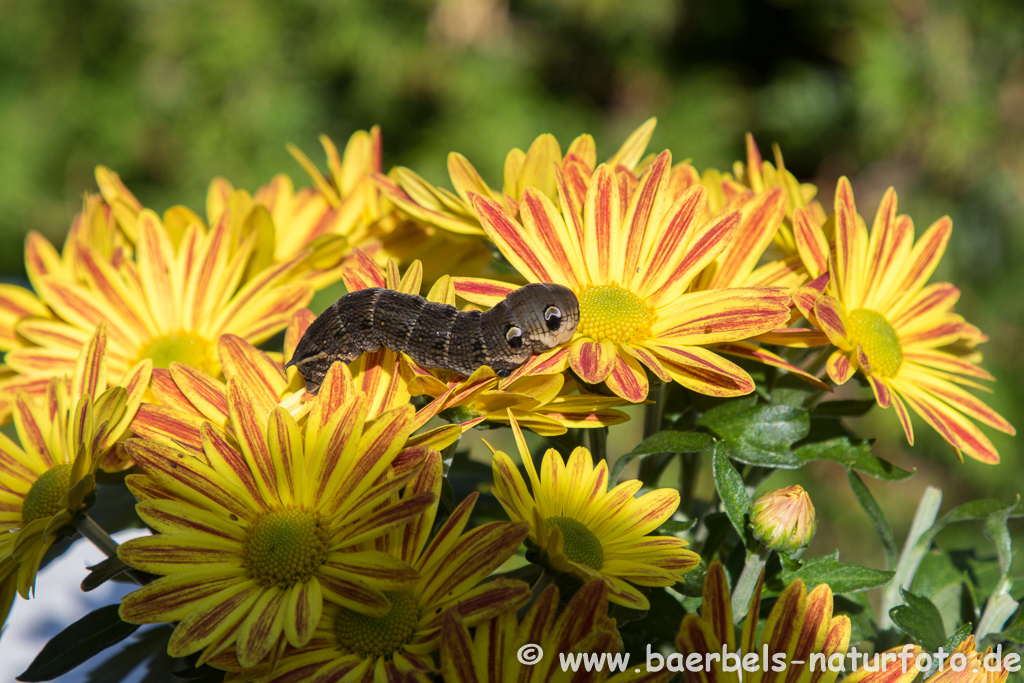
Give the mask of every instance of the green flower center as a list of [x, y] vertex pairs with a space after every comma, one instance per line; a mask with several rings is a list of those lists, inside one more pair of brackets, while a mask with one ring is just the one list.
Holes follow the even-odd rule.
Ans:
[[850, 341], [861, 347], [870, 364], [872, 373], [891, 378], [897, 374], [903, 362], [903, 353], [898, 334], [884, 316], [872, 310], [861, 308], [848, 312], [846, 319], [847, 334]]
[[562, 516], [550, 518], [544, 521], [548, 529], [556, 525], [562, 533], [565, 554], [569, 560], [599, 571], [603, 565], [604, 557], [603, 548], [599, 540], [591, 530], [584, 524], [572, 518]]
[[25, 527], [35, 520], [55, 515], [60, 509], [59, 500], [70, 490], [72, 464], [61, 464], [53, 467], [41, 475], [31, 487], [24, 500], [22, 510], [22, 522]]
[[305, 581], [315, 576], [327, 557], [328, 539], [327, 534], [318, 516], [306, 510], [285, 510], [268, 513], [251, 528], [245, 543], [243, 566], [247, 568], [251, 577], [261, 585], [288, 587]]
[[372, 617], [345, 608], [341, 609], [335, 621], [335, 633], [340, 648], [358, 654], [364, 658], [386, 656], [393, 654], [410, 641], [416, 630], [420, 615], [416, 597], [409, 591], [383, 591], [391, 605], [390, 611], [382, 617]]
[[220, 374], [219, 368], [214, 356], [212, 344], [195, 333], [188, 331], [177, 331], [153, 338], [141, 349], [137, 360], [152, 359], [154, 367], [166, 369], [173, 362], [180, 362], [200, 369], [215, 377]]
[[653, 316], [643, 301], [634, 293], [617, 285], [588, 286], [579, 296], [580, 313], [579, 332], [595, 340], [619, 343], [640, 341], [650, 336]]

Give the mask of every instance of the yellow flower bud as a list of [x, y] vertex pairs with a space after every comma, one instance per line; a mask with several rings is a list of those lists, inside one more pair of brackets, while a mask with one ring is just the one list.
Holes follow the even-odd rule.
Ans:
[[801, 486], [794, 485], [768, 492], [757, 499], [749, 510], [754, 537], [773, 550], [790, 554], [808, 545], [813, 537], [816, 527], [815, 511], [809, 496]]

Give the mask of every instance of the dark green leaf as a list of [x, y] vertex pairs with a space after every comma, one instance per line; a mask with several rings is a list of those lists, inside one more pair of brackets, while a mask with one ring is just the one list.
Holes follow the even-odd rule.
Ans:
[[783, 571], [781, 579], [786, 583], [801, 577], [810, 589], [822, 582], [830, 585], [834, 593], [849, 593], [877, 588], [889, 582], [895, 572], [878, 570], [854, 564], [845, 564], [838, 561], [838, 550], [831, 555], [804, 560], [801, 569], [794, 571]]
[[154, 657], [161, 659], [166, 658], [166, 649], [172, 630], [170, 626], [161, 626], [144, 631], [134, 639], [89, 672], [86, 679], [87, 683], [117, 683], [125, 678], [134, 670], [147, 660]]
[[116, 557], [106, 559], [95, 565], [88, 567], [89, 572], [81, 583], [81, 591], [86, 592], [93, 590], [128, 568], [127, 566]]
[[695, 527], [697, 523], [696, 519], [686, 520], [688, 521], [670, 519], [663, 523], [656, 531], [656, 535], [668, 535], [679, 536], [689, 531]]
[[[686, 612], [675, 595], [663, 588], [654, 588], [647, 596], [653, 608], [640, 618], [630, 621], [619, 628], [626, 651], [631, 653], [631, 659], [646, 657], [646, 647], [652, 643], [672, 643], [678, 631], [680, 623]], [[610, 614], [615, 615], [614, 608]]]
[[781, 404], [756, 403], [756, 399], [731, 401], [708, 410], [697, 420], [697, 424], [707, 428], [723, 440], [716, 447], [731, 458], [753, 465], [776, 468], [798, 468], [802, 463], [791, 450], [792, 444], [806, 436], [809, 430], [808, 411]]
[[742, 478], [727, 457], [716, 449], [713, 458], [713, 470], [716, 489], [722, 501], [724, 510], [733, 526], [745, 544], [749, 538], [747, 531], [746, 517], [751, 505], [751, 501]]
[[874, 455], [868, 442], [852, 443], [848, 437], [840, 436], [826, 440], [805, 444], [797, 447], [794, 452], [801, 461], [806, 462], [817, 460], [829, 460], [851, 468], [874, 478], [889, 481], [902, 481], [914, 475], [913, 471], [907, 471], [889, 462]]
[[707, 572], [707, 565], [703, 560], [696, 568], [684, 575], [683, 581], [676, 583], [672, 588], [684, 596], [698, 598], [703, 596], [703, 589]]
[[704, 451], [714, 446], [715, 440], [711, 435], [701, 432], [668, 430], [655, 433], [643, 441], [629, 453], [622, 456], [615, 462], [610, 475], [610, 481], [616, 481], [624, 468], [635, 459], [654, 454], [667, 453], [692, 453]]
[[847, 476], [853, 493], [873, 523], [881, 539], [886, 555], [888, 568], [894, 568], [898, 559], [898, 550], [894, 535], [890, 524], [881, 508], [861, 479], [853, 470], [848, 469]]
[[105, 649], [123, 640], [136, 631], [139, 626], [123, 622], [118, 615], [119, 604], [112, 604], [100, 608], [86, 615], [63, 630], [49, 641], [18, 680], [25, 682], [49, 681], [68, 672]]
[[825, 401], [815, 406], [814, 410], [815, 416], [838, 418], [843, 417], [859, 417], [865, 415], [872, 408], [876, 405], [876, 401], [872, 399], [867, 399], [863, 400], [843, 400]]
[[940, 613], [933, 603], [927, 598], [906, 590], [901, 591], [906, 604], [890, 609], [890, 616], [895, 624], [928, 651], [934, 652], [946, 642], [946, 636]]

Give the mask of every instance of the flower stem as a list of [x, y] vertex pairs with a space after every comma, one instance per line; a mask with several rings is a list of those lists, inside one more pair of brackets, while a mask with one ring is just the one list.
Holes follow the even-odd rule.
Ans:
[[739, 623], [747, 613], [753, 593], [758, 584], [766, 563], [772, 551], [762, 543], [758, 543], [757, 548], [747, 554], [745, 566], [732, 591], [732, 610], [734, 623]]
[[644, 412], [643, 440], [660, 431], [662, 424], [664, 414], [666, 393], [668, 385], [665, 382], [651, 387], [648, 399], [654, 401], [645, 405]]
[[[121, 563], [117, 555], [117, 549], [119, 545], [107, 532], [88, 515], [83, 513], [77, 516], [75, 524], [78, 531], [104, 553], [109, 558]], [[132, 569], [123, 564], [125, 573], [135, 582], [142, 587], [151, 581], [144, 573]]]
[[595, 460], [607, 460], [607, 437], [608, 431], [607, 427], [599, 427], [587, 430], [589, 439], [590, 451]]

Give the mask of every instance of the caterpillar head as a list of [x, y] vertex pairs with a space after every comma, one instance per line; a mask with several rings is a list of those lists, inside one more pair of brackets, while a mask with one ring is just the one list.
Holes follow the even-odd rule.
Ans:
[[509, 294], [506, 299], [515, 319], [520, 323], [506, 331], [506, 339], [512, 349], [524, 348], [533, 353], [556, 347], [569, 341], [574, 335], [580, 316], [578, 299], [568, 287], [550, 283], [533, 283], [520, 288]]

